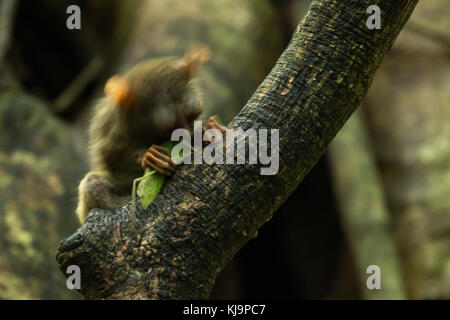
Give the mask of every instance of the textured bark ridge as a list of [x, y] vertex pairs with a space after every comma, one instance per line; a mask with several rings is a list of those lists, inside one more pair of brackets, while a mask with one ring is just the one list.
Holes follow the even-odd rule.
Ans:
[[[86, 298], [131, 299], [198, 299], [207, 298], [217, 276], [234, 254], [249, 240], [257, 236], [257, 231], [273, 214], [299, 183], [325, 150], [328, 144], [364, 97], [376, 70], [414, 8], [417, 0], [347, 0], [317, 0], [312, 3], [309, 13], [298, 27], [288, 47], [281, 56], [271, 72], [246, 105], [228, 126], [243, 128], [279, 128], [280, 171], [275, 176], [260, 176], [260, 165], [187, 165], [180, 168], [162, 192], [145, 211], [137, 204], [137, 226], [131, 223], [127, 216], [132, 204], [113, 211], [93, 210], [85, 224], [74, 234], [61, 242], [57, 255], [57, 260], [62, 271], [72, 264], [80, 266], [82, 274], [81, 292]], [[382, 30], [370, 30], [366, 27], [367, 7], [376, 3], [382, 10]]]

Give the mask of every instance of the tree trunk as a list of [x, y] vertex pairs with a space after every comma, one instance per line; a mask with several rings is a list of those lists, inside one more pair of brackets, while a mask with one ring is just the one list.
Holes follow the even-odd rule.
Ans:
[[[326, 147], [364, 97], [376, 70], [414, 8], [417, 0], [390, 1], [386, 0], [343, 1], [337, 0], [317, 0], [312, 3], [308, 14], [298, 27], [290, 43], [270, 73], [246, 105], [230, 124], [229, 127], [279, 129], [280, 170], [276, 176], [260, 176], [261, 165], [191, 165], [181, 167], [164, 189], [146, 210], [137, 205], [136, 215], [139, 223], [135, 226], [128, 218], [130, 205], [113, 211], [94, 209], [85, 224], [75, 234], [61, 242], [56, 258], [63, 273], [69, 265], [77, 264], [82, 270], [82, 294], [87, 298], [152, 299], [192, 299], [207, 298], [217, 276], [234, 254], [249, 240], [257, 235], [257, 231], [272, 215], [294, 189], [323, 153]], [[370, 31], [366, 26], [367, 6], [378, 3], [382, 11], [382, 29]]]

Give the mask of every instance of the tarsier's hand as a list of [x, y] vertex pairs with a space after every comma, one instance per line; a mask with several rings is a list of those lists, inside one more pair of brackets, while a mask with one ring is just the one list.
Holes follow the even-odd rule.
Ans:
[[167, 176], [171, 176], [175, 171], [176, 164], [171, 160], [169, 151], [167, 148], [157, 145], [153, 144], [147, 151], [142, 158], [141, 165], [144, 170], [149, 167], [162, 174]]
[[[144, 170], [148, 167], [151, 168], [160, 173], [167, 176], [171, 176], [175, 171], [176, 164], [171, 160], [170, 155], [170, 151], [165, 147], [153, 144], [147, 151], [142, 158], [141, 165]], [[223, 135], [226, 131], [226, 128], [219, 123], [215, 116], [211, 116], [208, 120], [205, 126], [202, 127], [202, 131], [204, 132], [209, 129], [218, 129]], [[219, 141], [223, 141], [223, 137], [215, 137], [215, 140], [211, 142], [219, 143], [218, 142], [217, 138], [222, 139]], [[205, 144], [211, 143], [206, 141]]]
[[[204, 132], [209, 129], [216, 129], [220, 131], [223, 135], [226, 131], [226, 127], [222, 126], [215, 116], [211, 116], [208, 120], [206, 124], [202, 127], [202, 131]], [[206, 133], [206, 138], [210, 141], [205, 141], [204, 144], [207, 144], [211, 142], [219, 142], [218, 140], [211, 141], [211, 137], [207, 134]], [[221, 141], [223, 141], [223, 136], [222, 136], [218, 138], [221, 138]], [[214, 138], [217, 139], [217, 137]]]

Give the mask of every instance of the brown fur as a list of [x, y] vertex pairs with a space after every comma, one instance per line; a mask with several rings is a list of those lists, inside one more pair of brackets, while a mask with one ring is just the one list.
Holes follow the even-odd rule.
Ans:
[[[89, 131], [89, 156], [92, 171], [83, 178], [79, 186], [79, 200], [76, 212], [82, 224], [91, 208], [111, 209], [124, 205], [131, 200], [131, 192], [133, 180], [142, 176], [141, 159], [149, 147], [153, 144], [160, 144], [170, 139], [171, 133], [174, 129], [189, 126], [200, 115], [201, 109], [200, 99], [197, 88], [191, 79], [193, 66], [200, 62], [192, 59], [193, 55], [188, 53], [189, 59], [163, 58], [149, 60], [134, 67], [123, 77], [115, 76], [113, 81], [109, 81], [106, 90], [107, 96], [98, 102], [95, 108], [95, 113]], [[119, 84], [126, 84], [127, 88], [121, 88]], [[127, 103], [121, 104], [122, 100]]]

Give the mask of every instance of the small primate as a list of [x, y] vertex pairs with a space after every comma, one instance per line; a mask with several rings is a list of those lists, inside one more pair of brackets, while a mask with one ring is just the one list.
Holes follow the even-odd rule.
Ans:
[[[166, 176], [171, 176], [175, 170], [175, 165], [170, 156], [169, 150], [160, 145], [170, 139], [172, 131], [177, 128], [184, 128], [192, 130], [193, 122], [201, 115], [202, 105], [199, 90], [194, 81], [195, 70], [207, 60], [209, 53], [207, 47], [190, 51], [182, 58], [168, 57], [151, 59], [138, 64], [123, 76], [115, 75], [108, 80], [105, 86], [105, 97], [95, 105], [95, 115], [90, 126], [89, 135], [89, 154], [91, 170], [81, 181], [79, 187], [79, 198], [76, 212], [82, 224], [90, 210], [94, 208], [113, 209], [126, 204], [131, 200], [131, 192], [134, 179], [142, 176], [142, 170], [148, 167]], [[216, 128], [224, 133], [225, 129], [212, 116], [203, 129]]]

